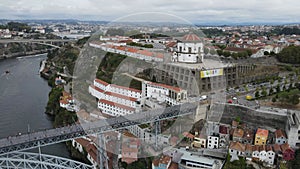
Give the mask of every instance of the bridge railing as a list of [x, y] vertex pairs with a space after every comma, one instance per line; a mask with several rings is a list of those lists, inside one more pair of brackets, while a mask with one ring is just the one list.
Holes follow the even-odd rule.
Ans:
[[70, 140], [97, 133], [101, 133], [114, 130], [124, 129], [130, 126], [148, 123], [164, 120], [181, 116], [187, 115], [195, 112], [198, 104], [190, 103], [184, 103], [186, 104], [178, 105], [174, 106], [163, 109], [159, 109], [151, 110], [139, 113], [113, 118], [105, 119], [94, 122], [87, 123], [81, 124], [77, 124], [69, 126], [42, 131], [4, 138], [0, 140], [0, 154], [3, 154], [16, 151], [32, 149], [33, 148], [53, 144]]

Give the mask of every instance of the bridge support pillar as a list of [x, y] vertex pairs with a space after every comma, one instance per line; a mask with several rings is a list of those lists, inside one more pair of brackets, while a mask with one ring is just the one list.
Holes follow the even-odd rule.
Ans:
[[157, 149], [158, 146], [158, 135], [162, 133], [161, 132], [160, 121], [156, 121], [155, 123], [154, 121], [155, 127], [155, 145]]
[[98, 154], [97, 159], [98, 157], [99, 168], [102, 169], [108, 169], [108, 164], [106, 152], [105, 145], [104, 135], [103, 133], [99, 133], [97, 134], [98, 144]]

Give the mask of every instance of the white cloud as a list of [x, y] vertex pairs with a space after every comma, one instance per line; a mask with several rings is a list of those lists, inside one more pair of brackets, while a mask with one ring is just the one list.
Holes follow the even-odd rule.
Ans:
[[[2, 18], [15, 19], [67, 19], [65, 18], [74, 19], [99, 20], [113, 20], [126, 15], [143, 12], [164, 12], [182, 17], [192, 22], [238, 22], [299, 22], [300, 10], [299, 11], [300, 2], [293, 0], [250, 0], [246, 1], [236, 0], [174, 0], [170, 1], [164, 0], [62, 0], [52, 0], [48, 1], [32, 0], [13, 0], [15, 1], [0, 0], [0, 10]], [[146, 16], [145, 20], [149, 19]]]

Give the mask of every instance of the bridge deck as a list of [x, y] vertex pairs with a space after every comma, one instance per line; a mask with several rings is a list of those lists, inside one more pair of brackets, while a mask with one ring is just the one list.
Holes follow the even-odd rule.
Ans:
[[70, 140], [91, 134], [100, 133], [108, 131], [122, 129], [130, 126], [135, 125], [154, 122], [168, 119], [195, 113], [198, 104], [192, 103], [186, 103], [184, 104], [170, 107], [163, 109], [157, 109], [134, 114], [107, 119], [101, 120], [94, 122], [82, 124], [77, 124], [69, 126], [30, 133], [20, 135], [16, 136], [10, 136], [6, 138], [0, 139], [0, 154], [3, 154], [16, 151], [25, 150], [31, 149], [39, 146], [43, 146], [53, 144]]

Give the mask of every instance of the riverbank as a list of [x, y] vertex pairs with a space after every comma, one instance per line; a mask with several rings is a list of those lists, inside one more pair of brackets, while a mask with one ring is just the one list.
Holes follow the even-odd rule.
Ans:
[[0, 56], [0, 61], [3, 60], [7, 59], [20, 57], [24, 58], [24, 57], [33, 55], [44, 54], [48, 53], [49, 50], [35, 50], [37, 51], [23, 52], [19, 52], [6, 55], [2, 56]]

